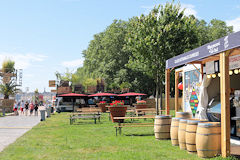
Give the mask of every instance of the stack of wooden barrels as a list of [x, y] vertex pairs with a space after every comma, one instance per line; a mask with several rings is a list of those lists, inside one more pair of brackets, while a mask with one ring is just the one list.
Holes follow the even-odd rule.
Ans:
[[192, 119], [191, 113], [187, 112], [176, 112], [176, 117], [172, 119], [171, 125], [170, 132], [171, 141], [173, 146], [178, 146], [183, 150], [187, 150], [189, 154], [190, 153], [197, 153], [198, 156], [202, 158], [208, 158], [216, 156], [221, 153], [220, 152], [221, 148], [220, 139], [221, 129], [220, 122], [209, 122], [206, 120]]

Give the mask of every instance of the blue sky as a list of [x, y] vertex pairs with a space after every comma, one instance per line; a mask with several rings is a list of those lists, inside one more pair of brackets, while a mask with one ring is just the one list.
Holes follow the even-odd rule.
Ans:
[[[116, 19], [127, 20], [133, 16], [137, 16], [148, 13], [154, 5], [167, 3], [165, 0], [158, 1], [148, 0], [60, 0], [0, 0], [0, 63], [7, 57], [16, 61], [16, 68], [23, 68], [23, 92], [28, 86], [31, 92], [37, 88], [42, 92], [45, 87], [48, 92], [52, 89], [48, 87], [48, 80], [55, 79], [55, 71], [65, 72], [67, 66], [71, 70], [76, 70], [76, 68], [82, 66], [83, 59], [81, 54], [83, 50], [87, 48], [90, 40], [93, 39], [93, 35], [102, 31]], [[182, 8], [186, 8], [186, 14], [194, 14], [197, 18], [209, 21], [214, 18], [226, 21], [230, 25], [234, 25], [234, 31], [240, 31], [240, 0], [181, 0]]]

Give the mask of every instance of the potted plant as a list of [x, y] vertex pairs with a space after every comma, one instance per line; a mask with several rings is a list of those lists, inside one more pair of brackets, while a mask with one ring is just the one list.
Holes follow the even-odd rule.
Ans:
[[116, 100], [111, 103], [109, 108], [111, 116], [112, 122], [123, 122], [123, 120], [115, 120], [112, 118], [117, 117], [125, 117], [126, 112], [127, 108], [128, 107], [124, 106], [124, 101], [118, 101]]
[[135, 103], [134, 106], [136, 106], [136, 109], [140, 109], [147, 108], [147, 106], [146, 101], [143, 100], [137, 101], [136, 105]]
[[99, 101], [101, 102], [97, 103], [98, 106], [101, 110], [101, 112], [106, 112], [107, 108], [106, 107], [107, 103], [108, 105], [107, 101]]

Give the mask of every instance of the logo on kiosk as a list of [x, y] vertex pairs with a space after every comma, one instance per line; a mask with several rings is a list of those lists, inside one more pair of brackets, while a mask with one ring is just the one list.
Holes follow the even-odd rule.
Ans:
[[219, 49], [218, 48], [220, 45], [220, 41], [216, 43], [211, 45], [208, 45], [207, 48], [210, 54], [211, 53], [212, 54], [218, 52]]
[[229, 46], [228, 37], [227, 35], [224, 39], [224, 49], [225, 49]]

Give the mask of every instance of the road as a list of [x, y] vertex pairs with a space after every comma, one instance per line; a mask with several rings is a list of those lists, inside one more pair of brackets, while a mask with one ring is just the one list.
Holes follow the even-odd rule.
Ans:
[[26, 116], [22, 115], [18, 116], [12, 116], [0, 117], [0, 152], [6, 147], [10, 144], [16, 141], [16, 139], [20, 137], [29, 130], [40, 122], [40, 113], [39, 116]]

